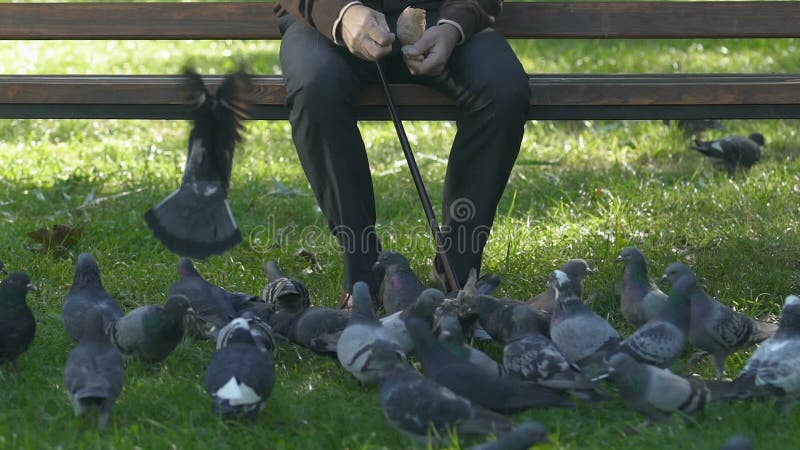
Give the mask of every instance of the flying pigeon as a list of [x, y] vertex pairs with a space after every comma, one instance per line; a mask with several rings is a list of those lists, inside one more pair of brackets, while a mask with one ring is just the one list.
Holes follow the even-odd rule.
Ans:
[[761, 160], [761, 147], [765, 145], [765, 140], [763, 135], [759, 133], [752, 133], [748, 137], [738, 136], [729, 136], [717, 140], [709, 141], [695, 140], [695, 144], [691, 148], [709, 157], [716, 163], [731, 171], [741, 168], [748, 169]]
[[103, 287], [98, 264], [94, 256], [89, 253], [81, 253], [78, 258], [73, 284], [66, 297], [62, 312], [62, 318], [68, 334], [75, 340], [79, 340], [85, 323], [86, 315], [90, 309], [99, 308], [102, 312], [106, 325], [121, 318], [125, 313], [115, 298], [110, 295]]
[[645, 257], [637, 247], [625, 247], [615, 261], [624, 264], [622, 292], [620, 298], [620, 304], [623, 315], [627, 321], [636, 327], [640, 327], [650, 320], [656, 317], [667, 300], [668, 296], [656, 286], [655, 282], [648, 276], [648, 263]]
[[408, 317], [417, 317], [422, 319], [432, 325], [434, 312], [444, 301], [444, 294], [439, 290], [435, 288], [430, 288], [423, 291], [413, 303], [403, 310], [384, 317], [379, 320], [383, 326], [393, 331], [397, 338], [403, 352], [409, 355], [413, 350], [413, 342], [408, 334], [405, 326], [405, 322]]
[[686, 413], [701, 411], [711, 399], [711, 392], [699, 377], [684, 377], [674, 374], [668, 370], [637, 362], [632, 356], [622, 353], [614, 354], [608, 361], [613, 369], [612, 376], [622, 398], [630, 407], [656, 421], [666, 420], [672, 413], [679, 411]]
[[184, 337], [184, 317], [190, 309], [190, 303], [187, 297], [179, 294], [169, 297], [165, 305], [147, 305], [134, 309], [116, 321], [110, 323], [106, 331], [111, 341], [117, 348], [123, 356], [136, 356], [145, 361], [157, 363], [163, 361], [177, 346]]
[[17, 358], [28, 349], [34, 339], [36, 331], [36, 323], [34, 315], [26, 302], [27, 292], [34, 289], [29, 275], [23, 272], [13, 272], [0, 282], [0, 365], [10, 361], [15, 370], [17, 366]]
[[406, 257], [399, 252], [391, 251], [381, 251], [374, 266], [375, 270], [383, 270], [385, 275], [382, 287], [382, 303], [385, 314], [391, 314], [403, 310], [415, 301], [426, 287], [411, 268]]
[[454, 392], [488, 409], [502, 413], [512, 413], [531, 408], [554, 407], [570, 407], [575, 406], [561, 394], [535, 384], [507, 378], [501, 378], [487, 374], [484, 369], [450, 352], [437, 341], [431, 328], [422, 320], [412, 317], [405, 323], [414, 343], [416, 353], [421, 360], [425, 377], [448, 388]]
[[426, 445], [429, 440], [438, 443], [445, 441], [454, 429], [461, 438], [482, 437], [492, 434], [499, 435], [512, 430], [514, 425], [510, 419], [488, 410], [461, 396], [441, 385], [424, 377], [405, 361], [405, 356], [391, 345], [379, 340], [375, 345], [367, 363], [370, 370], [378, 374], [379, 392], [380, 403], [385, 416], [391, 425], [400, 432]]
[[620, 333], [603, 318], [593, 311], [581, 301], [577, 291], [578, 287], [571, 280], [565, 272], [558, 270], [551, 273], [548, 278], [548, 284], [556, 290], [556, 302], [550, 325], [550, 337], [553, 342], [570, 363], [583, 367], [582, 362], [589, 357], [618, 344], [622, 339]]
[[743, 435], [734, 435], [727, 440], [721, 450], [754, 450], [754, 445], [753, 440], [749, 436]]
[[385, 341], [394, 346], [398, 351], [402, 352], [402, 348], [397, 335], [390, 329], [382, 325], [375, 314], [368, 285], [360, 281], [353, 284], [353, 294], [354, 306], [346, 327], [342, 333], [337, 344], [337, 357], [342, 366], [358, 380], [366, 384], [373, 384], [377, 382], [378, 373], [369, 369], [365, 365], [372, 351], [373, 344], [377, 341]]
[[311, 305], [309, 292], [305, 284], [299, 280], [290, 278], [282, 272], [276, 261], [268, 261], [264, 266], [264, 272], [267, 278], [268, 282], [263, 291], [262, 297], [267, 304], [275, 305], [279, 309], [295, 314], [300, 312], [310, 307]]
[[273, 335], [271, 327], [257, 316], [246, 314], [242, 317], [239, 317], [232, 320], [225, 326], [221, 328], [217, 336], [216, 347], [217, 350], [227, 346], [229, 341], [234, 335], [234, 330], [241, 328], [248, 330], [257, 345], [268, 350], [274, 355], [276, 347], [276, 341]]
[[752, 380], [756, 387], [764, 388], [776, 397], [783, 406], [784, 412], [788, 413], [797, 397], [800, 396], [800, 296], [790, 295], [785, 299], [779, 327], [774, 336], [761, 343], [751, 356], [738, 378]]
[[453, 354], [463, 358], [468, 361], [481, 368], [490, 376], [499, 377], [504, 376], [505, 372], [505, 368], [485, 353], [473, 347], [467, 345], [462, 326], [457, 317], [452, 315], [448, 315], [441, 318], [437, 323], [438, 339], [442, 346]]
[[233, 330], [223, 346], [214, 353], [205, 373], [205, 389], [212, 398], [212, 407], [214, 412], [224, 417], [236, 417], [255, 418], [261, 410], [266, 399], [270, 396], [275, 384], [275, 378], [273, 353], [257, 341], [247, 326], [242, 327], [236, 326]]
[[548, 437], [546, 428], [541, 424], [535, 421], [530, 421], [519, 425], [512, 431], [507, 433], [500, 438], [496, 440], [473, 446], [468, 450], [528, 450], [536, 444], [550, 442]]
[[[690, 292], [691, 304], [691, 325], [689, 329], [689, 342], [712, 355], [717, 372], [717, 377], [721, 379], [724, 373], [726, 360], [729, 355], [741, 349], [747, 348], [760, 342], [773, 335], [778, 327], [774, 324], [757, 321], [743, 314], [737, 312], [710, 296], [700, 286], [694, 286]], [[671, 282], [684, 274], [690, 274], [694, 277], [694, 273], [686, 264], [676, 263], [671, 274], [668, 269], [667, 278]]]
[[[584, 280], [586, 276], [594, 271], [584, 259], [576, 258], [568, 261], [564, 264], [560, 270], [565, 273], [572, 282], [575, 287], [578, 298], [583, 299], [583, 290]], [[545, 318], [549, 319], [553, 312], [556, 296], [555, 289], [548, 285], [547, 289], [527, 301], [526, 304], [535, 312]], [[544, 330], [545, 334], [548, 330]]]
[[80, 416], [92, 408], [98, 412], [98, 427], [104, 430], [109, 420], [110, 412], [121, 392], [124, 381], [124, 370], [123, 359], [116, 347], [110, 343], [104, 331], [105, 321], [102, 310], [95, 308], [88, 310], [84, 318], [85, 323], [77, 345], [70, 353], [66, 363], [64, 374], [64, 384], [76, 416]]
[[215, 339], [220, 329], [238, 316], [234, 306], [238, 294], [229, 292], [218, 286], [212, 284], [203, 278], [189, 258], [181, 258], [178, 267], [179, 274], [181, 279], [172, 285], [168, 291], [168, 296], [182, 295], [188, 298], [193, 312], [187, 316], [187, 331], [192, 335], [211, 339]]
[[186, 84], [191, 89], [195, 106], [193, 124], [188, 143], [188, 156], [181, 187], [145, 213], [144, 218], [158, 240], [162, 242], [169, 250], [182, 256], [202, 259], [214, 254], [220, 254], [241, 242], [242, 236], [227, 200], [229, 194], [234, 150], [237, 143], [241, 141], [243, 124], [250, 101], [247, 97], [250, 89], [249, 77], [242, 72], [227, 76], [219, 87], [215, 96], [209, 92], [200, 76], [192, 70], [185, 70]]
[[299, 314], [297, 318], [293, 320], [288, 332], [288, 339], [319, 354], [335, 355], [339, 338], [346, 327], [350, 317], [350, 311], [325, 307], [311, 307]]

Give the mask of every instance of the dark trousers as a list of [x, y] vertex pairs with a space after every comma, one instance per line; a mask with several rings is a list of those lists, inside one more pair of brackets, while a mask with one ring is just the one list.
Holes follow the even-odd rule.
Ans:
[[[376, 215], [374, 192], [366, 151], [357, 123], [357, 95], [362, 86], [378, 82], [375, 64], [352, 56], [346, 48], [337, 46], [302, 21], [285, 16], [281, 20], [283, 35], [280, 53], [294, 142], [303, 168], [331, 230], [342, 245], [344, 253], [344, 287], [349, 293], [355, 281], [366, 281], [375, 295], [381, 282], [371, 269], [381, 248], [374, 230]], [[459, 280], [463, 285], [471, 268], [480, 269], [482, 253], [501, 197], [520, 147], [530, 95], [528, 80], [523, 68], [504, 37], [494, 30], [484, 30], [455, 48], [448, 63], [446, 77], [412, 77], [407, 71], [398, 51], [382, 60], [390, 81], [415, 81], [429, 84], [453, 96], [458, 107], [457, 131], [450, 154], [444, 184], [442, 224], [448, 256]], [[394, 28], [396, 17], [388, 17], [389, 27]], [[436, 23], [434, 12], [427, 23]]]

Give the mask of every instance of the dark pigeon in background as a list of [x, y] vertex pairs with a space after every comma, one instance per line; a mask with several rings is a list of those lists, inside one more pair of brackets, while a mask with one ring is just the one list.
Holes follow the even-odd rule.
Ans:
[[534, 421], [530, 421], [519, 425], [512, 431], [507, 433], [495, 441], [488, 442], [470, 447], [469, 450], [528, 450], [532, 447], [540, 443], [551, 442], [548, 437], [546, 428], [540, 423]]
[[453, 392], [449, 389], [424, 377], [406, 362], [403, 354], [385, 342], [376, 342], [367, 364], [369, 369], [379, 374], [378, 378], [380, 403], [385, 416], [391, 425], [400, 432], [424, 444], [429, 444], [429, 439], [436, 445], [448, 439], [449, 433], [455, 430], [460, 438], [484, 437], [490, 434], [501, 435], [512, 430], [514, 425], [510, 419], [488, 410]]
[[373, 344], [378, 341], [384, 341], [393, 346], [398, 351], [402, 353], [402, 347], [397, 336], [393, 330], [383, 326], [377, 317], [373, 308], [369, 287], [366, 283], [360, 281], [353, 284], [353, 308], [346, 327], [342, 333], [337, 344], [337, 357], [343, 368], [353, 375], [359, 381], [366, 384], [373, 384], [377, 382], [379, 374], [365, 366], [372, 352]]
[[99, 266], [94, 256], [89, 253], [81, 253], [78, 258], [73, 284], [67, 295], [62, 311], [62, 318], [68, 334], [75, 340], [79, 340], [85, 324], [86, 315], [90, 309], [99, 308], [102, 312], [107, 327], [110, 322], [116, 321], [123, 316], [124, 312], [117, 300], [106, 291], [102, 283]]
[[437, 324], [438, 339], [443, 347], [455, 355], [461, 357], [479, 367], [483, 369], [489, 376], [500, 377], [505, 375], [505, 368], [481, 350], [475, 348], [468, 345], [466, 341], [466, 337], [458, 317], [451, 315], [441, 317]]
[[406, 324], [415, 346], [415, 351], [421, 360], [425, 377], [486, 408], [501, 413], [512, 413], [531, 408], [560, 407], [571, 407], [575, 405], [559, 393], [539, 386], [535, 384], [507, 378], [500, 378], [489, 375], [481, 368], [462, 358], [451, 353], [440, 344], [428, 324], [421, 320], [411, 317]]
[[224, 346], [214, 353], [205, 373], [205, 389], [212, 398], [212, 407], [214, 412], [224, 417], [236, 417], [255, 418], [271, 394], [275, 384], [274, 359], [271, 351], [258, 343], [248, 327], [235, 327]]
[[415, 301], [426, 287], [411, 268], [409, 262], [405, 256], [398, 252], [392, 251], [381, 251], [374, 266], [376, 270], [382, 269], [385, 273], [382, 288], [382, 303], [385, 314], [391, 314], [405, 309]]
[[228, 292], [220, 287], [212, 284], [203, 278], [189, 258], [181, 258], [178, 267], [179, 274], [181, 279], [169, 288], [168, 293], [170, 297], [180, 295], [187, 297], [194, 313], [187, 315], [187, 330], [192, 336], [215, 339], [220, 329], [226, 325], [234, 318], [239, 317], [234, 306], [240, 294]]
[[[567, 275], [575, 287], [577, 296], [581, 299], [583, 298], [583, 291], [584, 279], [588, 274], [594, 272], [584, 259], [577, 258], [567, 261], [560, 270]], [[548, 284], [547, 288], [542, 292], [525, 302], [534, 312], [539, 313], [548, 318], [551, 316], [554, 308], [556, 295], [555, 289]]]
[[765, 144], [765, 140], [763, 135], [759, 133], [753, 133], [747, 137], [739, 136], [730, 136], [715, 140], [709, 141], [695, 140], [695, 144], [691, 148], [710, 158], [717, 164], [732, 172], [737, 169], [748, 169], [761, 160], [761, 149]]
[[619, 390], [620, 396], [630, 407], [656, 421], [666, 420], [673, 412], [695, 413], [702, 410], [711, 399], [711, 394], [709, 389], [699, 377], [684, 377], [674, 374], [668, 370], [637, 362], [634, 358], [629, 355], [621, 353], [611, 356], [609, 363], [612, 368], [612, 377]]
[[722, 448], [722, 450], [754, 450], [754, 445], [753, 440], [749, 436], [743, 435], [736, 435], [729, 438], [725, 443]]
[[13, 272], [0, 282], [0, 365], [10, 362], [16, 371], [17, 367], [17, 358], [28, 349], [34, 339], [36, 331], [36, 323], [35, 318], [26, 301], [27, 293], [34, 288], [28, 274], [23, 272]]
[[311, 307], [301, 313], [292, 323], [288, 332], [288, 338], [293, 342], [309, 349], [319, 354], [328, 355], [336, 354], [337, 344], [342, 333], [346, 327], [350, 317], [350, 311], [325, 307]]
[[121, 392], [125, 377], [122, 357], [116, 347], [110, 343], [104, 330], [105, 322], [101, 309], [90, 309], [85, 316], [84, 330], [77, 345], [70, 353], [65, 366], [64, 383], [69, 399], [73, 406], [75, 415], [80, 416], [89, 410], [94, 409], [98, 414], [98, 427], [103, 430], [109, 421], [110, 412]]
[[193, 112], [193, 125], [188, 142], [188, 155], [181, 187], [145, 213], [144, 218], [158, 240], [162, 242], [169, 250], [182, 256], [202, 259], [214, 254], [220, 254], [240, 243], [242, 236], [227, 200], [229, 194], [235, 145], [242, 140], [243, 122], [250, 104], [249, 96], [250, 86], [249, 77], [242, 72], [227, 76], [219, 87], [215, 96], [208, 91], [201, 77], [195, 71], [187, 70], [185, 75], [195, 108]]
[[[695, 285], [690, 292], [691, 306], [691, 323], [688, 336], [689, 342], [712, 355], [719, 380], [723, 377], [727, 357], [738, 350], [750, 347], [766, 339], [774, 334], [778, 327], [774, 324], [755, 320], [730, 308], [709, 295], [700, 287]], [[694, 272], [686, 265], [681, 263], [676, 263], [667, 270], [667, 279], [672, 281], [685, 274], [695, 276]]]
[[666, 302], [669, 296], [659, 289], [648, 273], [648, 263], [644, 255], [638, 248], [631, 246], [623, 249], [615, 261], [624, 264], [622, 291], [620, 297], [620, 304], [623, 315], [627, 321], [636, 327], [640, 327], [650, 320], [656, 317]]
[[294, 314], [301, 312], [311, 306], [310, 295], [306, 286], [302, 281], [291, 278], [282, 272], [276, 261], [268, 261], [264, 266], [264, 272], [268, 281], [262, 293], [262, 297], [267, 304], [273, 305], [278, 309]]
[[190, 303], [187, 297], [180, 295], [170, 296], [165, 305], [146, 305], [132, 310], [116, 321], [110, 323], [106, 331], [111, 341], [117, 348], [123, 356], [135, 356], [147, 362], [162, 362], [178, 345], [184, 337], [184, 317], [190, 309]]

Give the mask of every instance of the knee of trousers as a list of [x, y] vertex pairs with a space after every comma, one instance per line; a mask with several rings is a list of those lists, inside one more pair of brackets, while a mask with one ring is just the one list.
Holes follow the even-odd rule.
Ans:
[[490, 109], [496, 119], [507, 120], [512, 122], [524, 122], [528, 111], [531, 93], [527, 75], [523, 72], [512, 71], [504, 74], [493, 74], [476, 80], [476, 89], [484, 94], [478, 96], [489, 100]]
[[347, 75], [327, 74], [309, 74], [301, 75], [287, 84], [287, 104], [292, 109], [299, 109], [314, 116], [321, 115], [325, 117], [330, 117], [340, 111], [354, 107], [358, 92], [358, 84], [353, 82]]

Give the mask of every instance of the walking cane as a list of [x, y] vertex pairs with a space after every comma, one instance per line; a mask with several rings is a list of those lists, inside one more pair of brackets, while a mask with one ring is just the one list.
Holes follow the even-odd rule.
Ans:
[[434, 238], [440, 260], [444, 268], [446, 278], [451, 288], [457, 290], [461, 288], [460, 287], [445, 250], [440, 228], [433, 209], [430, 198], [424, 185], [423, 180], [411, 148], [405, 131], [391, 93], [380, 61], [376, 61], [377, 70], [385, 95], [391, 118], [393, 122], [410, 171]]

